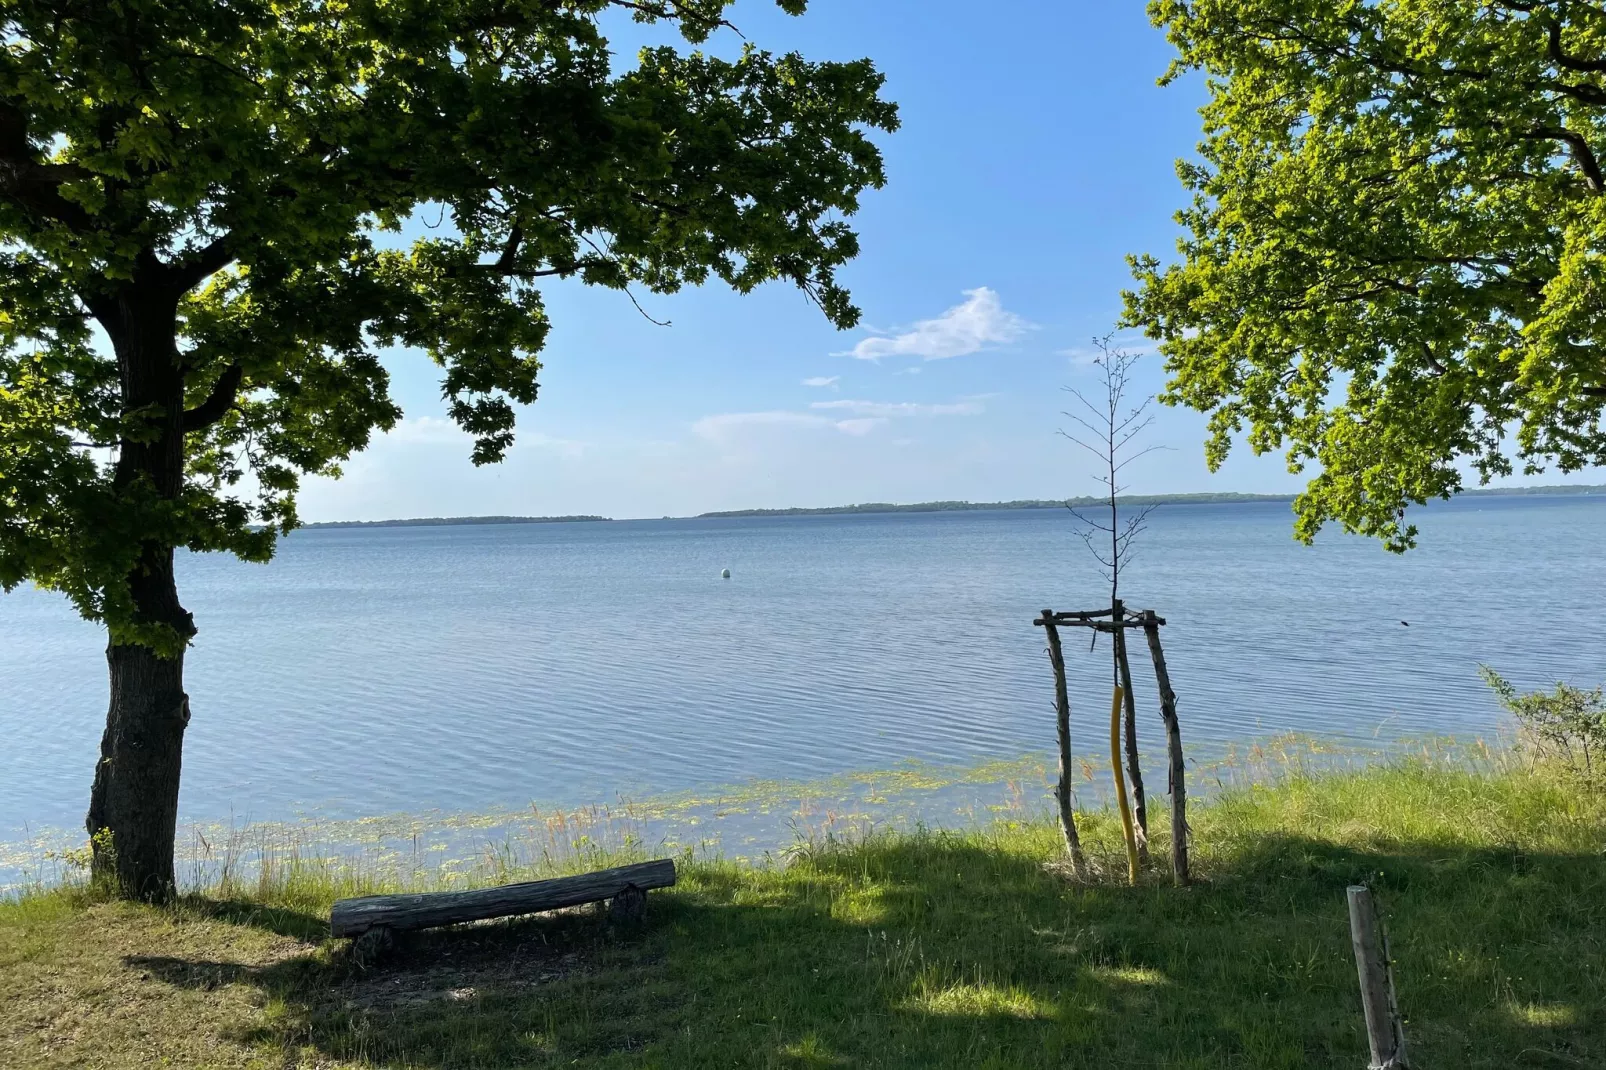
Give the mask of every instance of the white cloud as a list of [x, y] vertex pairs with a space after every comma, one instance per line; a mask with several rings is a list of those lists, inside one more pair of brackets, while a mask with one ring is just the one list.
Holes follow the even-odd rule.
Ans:
[[1005, 344], [1017, 339], [1033, 326], [1028, 321], [1004, 309], [997, 293], [987, 286], [965, 291], [966, 301], [950, 308], [936, 318], [919, 321], [904, 332], [863, 339], [847, 354], [859, 359], [874, 360], [889, 356], [912, 356], [930, 361], [967, 355], [995, 345]]
[[862, 417], [887, 418], [901, 416], [973, 415], [984, 411], [979, 401], [971, 400], [948, 404], [892, 403], [844, 399], [811, 403], [811, 409], [846, 411]]
[[861, 437], [896, 418], [971, 415], [985, 411], [979, 400], [993, 395], [977, 395], [956, 402], [935, 404], [905, 402], [895, 403], [848, 399], [812, 402], [809, 411], [774, 410], [717, 414], [704, 417], [692, 424], [692, 431], [698, 437], [715, 442], [724, 442], [748, 428], [822, 429], [832, 427], [846, 435]]
[[558, 438], [538, 433], [522, 433], [515, 430], [514, 450], [533, 448], [555, 451], [565, 458], [577, 458], [584, 454], [586, 447], [583, 442]]
[[706, 439], [722, 439], [731, 432], [742, 428], [767, 426], [796, 427], [824, 426], [832, 422], [825, 417], [808, 413], [785, 411], [764, 411], [756, 412], [718, 414], [705, 417], [692, 424], [693, 433]]
[[[836, 420], [816, 413], [784, 411], [785, 410], [719, 414], [702, 418], [694, 423], [692, 429], [697, 436], [715, 442], [725, 442], [743, 429], [754, 428], [822, 429], [831, 428], [849, 436], [862, 437], [888, 421], [888, 416], [879, 414], [862, 414], [856, 409], [848, 409], [855, 414], [852, 418]], [[834, 408], [827, 403], [821, 407]]]
[[[402, 418], [386, 435], [388, 439], [401, 443], [431, 445], [450, 445], [469, 450], [473, 439], [450, 418], [431, 416]], [[554, 437], [543, 433], [523, 430], [515, 427], [514, 450], [540, 449], [555, 452], [566, 458], [583, 456], [585, 444], [578, 441]]]
[[834, 389], [839, 381], [841, 376], [818, 376], [802, 380], [802, 385], [810, 387], [820, 388], [829, 387]]
[[469, 438], [454, 421], [443, 417], [423, 416], [402, 419], [386, 434], [390, 439], [401, 442], [435, 443], [466, 442]]

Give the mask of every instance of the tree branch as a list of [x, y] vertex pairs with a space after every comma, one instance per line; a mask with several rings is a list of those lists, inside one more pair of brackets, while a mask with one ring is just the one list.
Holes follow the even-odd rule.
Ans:
[[514, 225], [496, 261], [467, 265], [467, 271], [488, 273], [501, 278], [529, 279], [576, 274], [589, 262], [597, 262], [586, 257], [540, 269], [525, 269], [517, 266], [517, 256], [524, 239], [522, 229]]
[[186, 433], [204, 430], [221, 420], [234, 405], [243, 380], [244, 368], [238, 362], [228, 366], [219, 377], [210, 394], [201, 404], [183, 413], [183, 429]]
[[0, 196], [12, 201], [32, 214], [81, 232], [91, 228], [91, 216], [82, 206], [63, 197], [58, 188], [62, 182], [93, 177], [91, 173], [75, 165], [50, 164], [38, 161], [37, 151], [29, 141], [27, 114], [8, 102], [0, 103]]
[[1599, 162], [1583, 135], [1564, 127], [1537, 127], [1531, 133], [1518, 136], [1558, 140], [1566, 144], [1574, 161], [1583, 172], [1592, 191], [1596, 193], [1602, 192], [1606, 185]]
[[1568, 70], [1585, 73], [1606, 73], [1606, 61], [1588, 60], [1566, 54], [1562, 49], [1561, 26], [1557, 21], [1548, 21], [1546, 26], [1547, 36], [1547, 49], [1550, 59], [1560, 67]]
[[170, 274], [180, 293], [186, 293], [212, 275], [228, 266], [236, 258], [231, 235], [222, 235], [200, 249], [168, 265]]
[[712, 31], [717, 28], [731, 29], [739, 37], [744, 37], [734, 24], [722, 17], [708, 18], [687, 10], [679, 0], [643, 0], [639, 3], [632, 0], [610, 0], [613, 6], [629, 10], [653, 20], [676, 21]]
[[496, 269], [503, 275], [512, 273], [515, 260], [519, 248], [523, 240], [523, 233], [521, 228], [516, 224], [511, 227], [509, 236], [501, 254], [495, 264]]

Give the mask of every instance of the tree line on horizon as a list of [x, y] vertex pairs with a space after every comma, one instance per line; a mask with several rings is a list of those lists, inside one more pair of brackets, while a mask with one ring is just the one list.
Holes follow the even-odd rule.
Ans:
[[[757, 508], [706, 512], [686, 517], [664, 516], [664, 520], [733, 518], [779, 516], [1034, 510], [1075, 508], [1106, 503], [1107, 496], [1082, 496], [1065, 499], [1028, 499], [994, 502], [976, 502], [952, 500], [911, 503], [865, 503], [820, 507]], [[309, 522], [299, 526], [309, 529], [417, 526], [441, 526], [613, 522], [613, 517], [580, 514], [553, 516], [496, 515]], [[1142, 506], [1177, 504], [1221, 504], [1295, 501], [1295, 494], [1266, 494], [1227, 492], [1204, 492], [1196, 493], [1116, 496], [1119, 505]], [[1555, 484], [1530, 486], [1470, 489], [1462, 493], [1475, 496], [1585, 495], [1606, 492], [1606, 485], [1580, 484]]]

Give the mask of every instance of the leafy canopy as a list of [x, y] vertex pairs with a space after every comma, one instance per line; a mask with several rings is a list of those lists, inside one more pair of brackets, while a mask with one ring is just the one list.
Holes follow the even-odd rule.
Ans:
[[[305, 473], [327, 474], [400, 417], [375, 350], [396, 344], [421, 349], [439, 366], [452, 417], [474, 437], [473, 461], [499, 461], [513, 440], [514, 405], [533, 402], [547, 322], [538, 285], [547, 276], [666, 293], [716, 277], [743, 293], [770, 279], [801, 286], [839, 327], [859, 315], [834, 274], [858, 249], [844, 216], [856, 210], [861, 191], [883, 184], [882, 160], [866, 131], [896, 129], [896, 108], [878, 97], [882, 79], [869, 62], [817, 63], [747, 47], [733, 60], [667, 45], [642, 49], [633, 67], [611, 54], [604, 27], [627, 20], [670, 25], [694, 46], [724, 24], [725, 0], [0, 0], [0, 586], [29, 580], [67, 592], [85, 616], [107, 621], [115, 640], [169, 645], [176, 637], [141, 623], [126, 580], [150, 544], [268, 558], [276, 534], [294, 527], [297, 483]], [[144, 398], [153, 358], [182, 376], [183, 480], [175, 492], [106, 461], [107, 453], [158, 439], [175, 406]], [[444, 224], [408, 246], [390, 231], [441, 214]], [[801, 14], [804, 0], [779, 0], [788, 13]]]
[[1132, 260], [1138, 287], [1127, 296], [1127, 322], [1160, 339], [1171, 377], [1165, 398], [1210, 414], [1209, 464], [1219, 466], [1240, 431], [1256, 453], [1284, 449], [1293, 471], [1318, 467], [1297, 504], [1297, 533], [1306, 540], [1331, 519], [1402, 551], [1414, 542], [1405, 507], [1459, 490], [1467, 468], [1482, 481], [1514, 471], [1573, 470], [1606, 462], [1601, 416], [1606, 373], [1606, 190], [1600, 153], [1606, 150], [1606, 6], [1573, 0], [1152, 0], [1148, 12], [1180, 52], [1166, 80], [1202, 70], [1209, 93], [1198, 160], [1178, 164], [1193, 203], [1178, 216], [1186, 231], [1176, 265], [1146, 256]]

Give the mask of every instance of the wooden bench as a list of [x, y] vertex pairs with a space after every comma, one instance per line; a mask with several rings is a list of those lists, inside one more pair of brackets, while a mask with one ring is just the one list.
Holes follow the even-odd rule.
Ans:
[[330, 913], [331, 934], [336, 937], [388, 936], [391, 932], [422, 929], [451, 924], [541, 912], [611, 899], [614, 916], [633, 920], [641, 915], [647, 890], [672, 886], [676, 881], [675, 865], [671, 859], [661, 859], [573, 876], [466, 891], [369, 896], [335, 901]]

